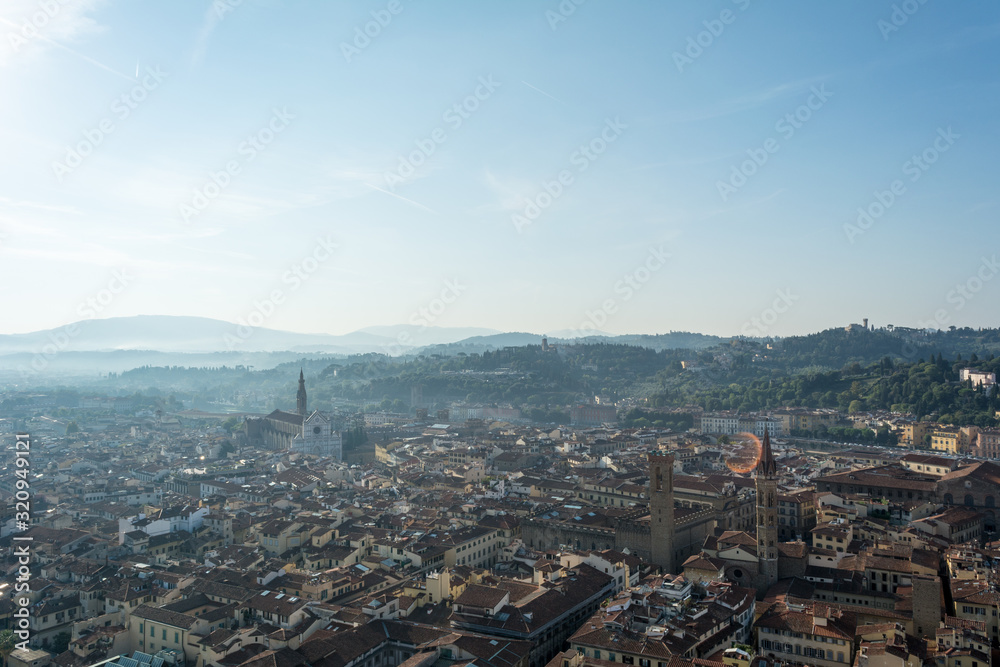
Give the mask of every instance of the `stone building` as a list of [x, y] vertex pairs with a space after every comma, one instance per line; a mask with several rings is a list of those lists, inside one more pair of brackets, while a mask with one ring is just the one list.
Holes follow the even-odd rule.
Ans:
[[648, 489], [650, 522], [650, 559], [671, 574], [674, 570], [674, 528], [675, 520], [673, 486], [673, 457], [669, 455], [661, 455], [649, 454], [648, 458], [650, 469]]
[[752, 480], [734, 475], [726, 475], [714, 473], [703, 477], [684, 475], [677, 475], [674, 480], [674, 497], [677, 507], [714, 510], [716, 517], [716, 526], [724, 530], [751, 530], [755, 522], [755, 514], [754, 485]]
[[265, 449], [281, 451], [286, 450], [305, 454], [342, 459], [342, 440], [340, 435], [335, 429], [331, 418], [320, 411], [314, 411], [310, 414], [307, 409], [307, 396], [303, 371], [301, 369], [296, 399], [297, 411], [292, 413], [276, 409], [264, 417], [246, 419], [246, 434], [250, 445]]
[[947, 505], [960, 505], [980, 511], [984, 515], [983, 528], [988, 531], [997, 529], [997, 500], [1000, 495], [1000, 465], [989, 461], [983, 461], [964, 466], [941, 475], [920, 472], [895, 464], [846, 471], [816, 478], [816, 492], [828, 492], [854, 494], [887, 500], [890, 504], [914, 500], [926, 500]]
[[704, 542], [700, 553], [689, 558], [682, 564], [686, 575], [690, 569], [695, 576], [706, 562], [722, 568], [727, 579], [739, 585], [756, 588], [759, 598], [781, 578], [803, 576], [807, 562], [807, 547], [802, 541], [782, 542], [779, 537], [779, 501], [777, 464], [771, 447], [769, 434], [765, 433], [762, 440], [760, 457], [757, 464], [755, 477], [756, 495], [756, 529], [754, 533], [738, 530], [728, 530], [718, 527]]
[[676, 507], [673, 482], [673, 457], [669, 455], [649, 454], [649, 480], [647, 488], [647, 505], [634, 508], [600, 508], [578, 509], [568, 512], [547, 508], [525, 519], [521, 525], [523, 542], [534, 548], [552, 549], [564, 546], [580, 549], [613, 549], [633, 554], [672, 573], [692, 554], [697, 553], [716, 525], [716, 512], [712, 509]]

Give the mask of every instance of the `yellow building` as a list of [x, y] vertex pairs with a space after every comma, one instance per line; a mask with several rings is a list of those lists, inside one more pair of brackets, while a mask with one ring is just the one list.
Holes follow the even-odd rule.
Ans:
[[960, 447], [963, 453], [967, 453], [977, 443], [979, 435], [982, 431], [981, 427], [973, 426], [962, 426], [959, 430]]
[[931, 422], [912, 422], [902, 425], [898, 432], [898, 445], [913, 448], [923, 448], [925, 437], [937, 425]]
[[376, 444], [375, 449], [376, 461], [387, 464], [393, 463], [395, 459], [392, 452], [404, 443], [397, 441], [393, 442], [384, 444]]
[[501, 549], [508, 544], [497, 529], [480, 526], [470, 526], [449, 533], [450, 544], [444, 544], [447, 548], [444, 557], [444, 564], [449, 567], [465, 565], [472, 567], [490, 567], [497, 562]]
[[951, 580], [951, 587], [952, 598], [954, 602], [956, 617], [963, 620], [985, 622], [987, 636], [994, 641], [1000, 640], [1000, 597], [991, 587], [990, 581], [983, 579], [978, 580]]
[[310, 541], [309, 528], [299, 522], [280, 519], [274, 519], [261, 525], [257, 530], [259, 545], [270, 555], [280, 555], [291, 549], [297, 549]]
[[952, 454], [956, 454], [960, 453], [961, 434], [957, 428], [948, 427], [934, 429], [931, 433], [931, 447], [933, 450], [946, 452]]
[[847, 548], [853, 539], [853, 525], [838, 519], [827, 523], [818, 525], [810, 531], [812, 535], [813, 544], [815, 547], [843, 553]]
[[991, 664], [990, 659], [991, 645], [985, 633], [986, 624], [980, 621], [975, 622], [963, 621], [952, 618], [947, 618], [936, 632], [937, 650], [934, 657], [936, 664], [942, 667], [966, 667], [970, 665], [977, 667], [981, 665], [985, 667]]
[[150, 654], [163, 650], [175, 651], [190, 661], [196, 660], [199, 652], [194, 646], [188, 646], [189, 634], [198, 630], [199, 619], [193, 616], [159, 608], [144, 605], [134, 610], [128, 621], [131, 648]]
[[787, 608], [773, 608], [758, 618], [754, 625], [757, 636], [758, 653], [763, 656], [772, 657], [791, 662], [801, 662], [819, 667], [849, 667], [853, 662], [853, 628], [841, 618], [840, 612], [819, 604], [814, 604], [814, 608], [800, 611]]
[[946, 426], [931, 430], [931, 449], [943, 451], [953, 454], [967, 454], [976, 442], [981, 429], [975, 426], [966, 426], [960, 427]]
[[[453, 593], [451, 585], [451, 574], [449, 568], [445, 567], [442, 571], [427, 573], [425, 581], [426, 602], [433, 604], [437, 604], [449, 599], [452, 597]], [[462, 593], [456, 592], [455, 598]], [[465, 586], [462, 586], [462, 591], [464, 591]]]

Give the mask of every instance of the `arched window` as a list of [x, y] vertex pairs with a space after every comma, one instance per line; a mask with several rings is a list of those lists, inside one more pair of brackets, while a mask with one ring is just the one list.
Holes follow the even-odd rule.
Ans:
[[947, 504], [953, 504], [954, 500], [952, 494], [948, 493], [947, 492], [944, 496], [944, 503]]
[[964, 504], [967, 506], [971, 507], [975, 505], [974, 499], [972, 495], [970, 494], [966, 494], [964, 500]]

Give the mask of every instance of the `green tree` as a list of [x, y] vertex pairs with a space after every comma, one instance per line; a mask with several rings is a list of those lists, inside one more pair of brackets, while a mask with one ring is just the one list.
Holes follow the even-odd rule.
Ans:
[[231, 416], [224, 421], [221, 425], [225, 430], [231, 434], [238, 430], [242, 428], [243, 424], [237, 416]]
[[361, 446], [368, 442], [368, 437], [363, 426], [359, 425], [342, 432], [342, 444], [345, 451]]
[[0, 631], [0, 656], [2, 656], [3, 662], [3, 667], [7, 667], [7, 661], [8, 657], [15, 647], [16, 639], [13, 630], [6, 630]]
[[66, 427], [66, 435], [77, 433], [81, 430], [78, 425], [75, 421], [70, 421]]
[[71, 638], [71, 634], [65, 631], [59, 633], [52, 639], [51, 652], [58, 655], [64, 652], [68, 649]]

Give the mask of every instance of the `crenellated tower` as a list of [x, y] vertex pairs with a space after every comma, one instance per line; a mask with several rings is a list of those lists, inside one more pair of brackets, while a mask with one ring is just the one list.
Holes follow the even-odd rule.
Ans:
[[674, 573], [674, 504], [673, 473], [674, 457], [670, 455], [648, 454], [649, 480], [648, 490], [650, 517], [650, 543], [651, 559], [653, 563], [660, 566], [664, 572]]

